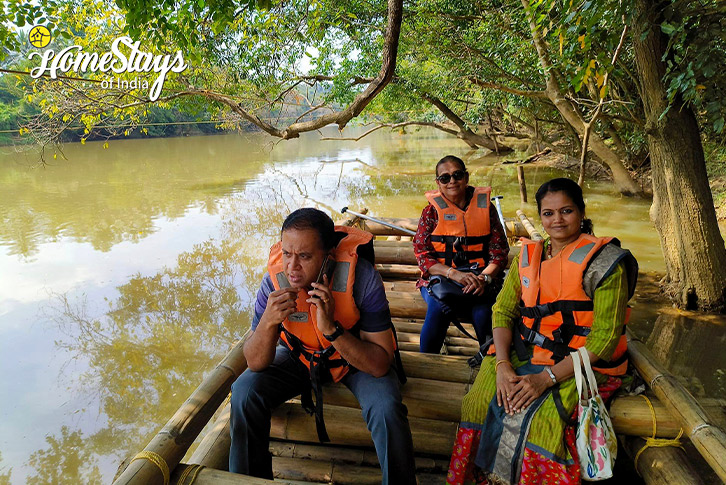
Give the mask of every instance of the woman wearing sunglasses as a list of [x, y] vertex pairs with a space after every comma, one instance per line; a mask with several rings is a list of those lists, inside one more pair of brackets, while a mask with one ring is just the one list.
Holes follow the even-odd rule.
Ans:
[[468, 186], [469, 176], [464, 163], [459, 157], [449, 155], [439, 161], [435, 168], [437, 189], [426, 193], [429, 204], [423, 209], [416, 234], [413, 240], [413, 246], [422, 275], [417, 284], [428, 307], [420, 339], [420, 353], [439, 353], [445, 338], [447, 329], [452, 320], [451, 309], [429, 294], [427, 287], [431, 276], [441, 275], [463, 286], [463, 294], [480, 295], [481, 299], [473, 299], [469, 308], [457, 308], [457, 318], [470, 317], [474, 324], [477, 339], [482, 344], [491, 333], [491, 307], [495, 296], [486, 291], [506, 265], [509, 247], [495, 209], [490, 201], [491, 188]]

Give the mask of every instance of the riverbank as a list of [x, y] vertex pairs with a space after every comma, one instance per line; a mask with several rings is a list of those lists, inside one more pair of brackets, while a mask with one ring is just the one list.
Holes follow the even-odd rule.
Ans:
[[[704, 147], [707, 171], [717, 216], [719, 221], [726, 221], [726, 146], [711, 142], [704, 142]], [[532, 155], [532, 145], [526, 155], [535, 158], [526, 164], [548, 167], [569, 172], [573, 179], [579, 175], [580, 159], [567, 154], [572, 149], [564, 142], [553, 144], [557, 150], [547, 149], [539, 154]], [[600, 182], [613, 181], [610, 173], [603, 164], [596, 161], [589, 161], [586, 167], [586, 179]], [[650, 170], [649, 165], [632, 172], [636, 180], [644, 189], [647, 195], [652, 195], [652, 185], [650, 177]]]

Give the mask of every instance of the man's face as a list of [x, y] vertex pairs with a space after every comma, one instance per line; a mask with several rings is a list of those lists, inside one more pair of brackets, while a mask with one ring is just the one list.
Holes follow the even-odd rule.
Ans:
[[282, 245], [283, 267], [284, 273], [293, 288], [306, 288], [316, 281], [326, 255], [317, 231], [313, 229], [288, 229], [282, 233]]

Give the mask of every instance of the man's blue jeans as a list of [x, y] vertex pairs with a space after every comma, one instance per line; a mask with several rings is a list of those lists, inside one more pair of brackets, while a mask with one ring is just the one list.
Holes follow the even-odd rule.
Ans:
[[[428, 291], [426, 287], [421, 287], [420, 291], [424, 300], [427, 304], [427, 312], [420, 336], [420, 352], [438, 354], [444, 342], [447, 330], [451, 322], [450, 318], [446, 316], [437, 299], [429, 295]], [[485, 299], [480, 303], [473, 305], [470, 311], [477, 339], [479, 344], [483, 344], [488, 336], [492, 334], [491, 326], [492, 308], [493, 302]], [[461, 313], [460, 308], [458, 313]]]
[[[292, 355], [286, 347], [278, 345], [273, 363], [260, 373], [247, 370], [233, 383], [231, 402], [231, 444], [229, 464], [230, 472], [272, 479], [272, 462], [269, 450], [269, 442], [271, 411], [289, 399], [300, 394], [309, 380], [307, 370]], [[361, 407], [363, 417], [372, 436], [382, 471], [384, 484], [416, 484], [412, 439], [407, 416], [407, 407], [402, 403], [397, 374], [392, 368], [386, 376], [377, 378], [360, 371], [347, 374], [342, 381], [356, 397]]]

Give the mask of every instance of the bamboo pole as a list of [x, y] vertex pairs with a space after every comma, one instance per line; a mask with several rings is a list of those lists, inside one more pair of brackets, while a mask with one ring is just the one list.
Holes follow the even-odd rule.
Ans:
[[[306, 459], [348, 464], [352, 465], [378, 467], [380, 466], [375, 450], [352, 448], [345, 448], [287, 442], [271, 441], [270, 446], [270, 451], [273, 456], [289, 458]], [[448, 472], [449, 461], [425, 457], [415, 457], [415, 466], [417, 471], [438, 472]]]
[[230, 428], [231, 406], [228, 402], [213, 425], [211, 430], [206, 434], [197, 448], [188, 461], [189, 464], [197, 464], [221, 470], [228, 470], [229, 462], [229, 454], [231, 442]]
[[275, 482], [271, 480], [253, 477], [210, 468], [204, 468], [198, 471], [196, 478], [193, 482], [188, 477], [183, 484], [178, 482], [188, 468], [197, 465], [179, 464], [171, 475], [170, 483], [182, 485], [217, 485], [274, 485], [280, 482]]
[[690, 438], [693, 444], [706, 461], [714, 470], [721, 480], [726, 481], [726, 433], [712, 424], [706, 412], [686, 389], [654, 358], [652, 354], [642, 342], [628, 334], [628, 349], [631, 361], [640, 374], [657, 396], [661, 400], [683, 428], [686, 436]]
[[[466, 347], [469, 353], [475, 353], [479, 348], [480, 344], [476, 341], [467, 337], [456, 337], [447, 335], [443, 343], [448, 346]], [[397, 331], [398, 340], [399, 344], [404, 343], [413, 343], [419, 346], [420, 342], [420, 333], [399, 332]]]
[[541, 240], [544, 238], [542, 236], [534, 226], [528, 217], [521, 210], [517, 210], [516, 213], [520, 219], [521, 222], [527, 231], [531, 239], [536, 241]]
[[376, 263], [376, 268], [383, 278], [388, 279], [416, 279], [422, 274], [417, 266], [397, 264], [384, 264]]
[[[647, 485], [660, 485], [664, 484], [673, 485], [699, 485], [704, 483], [690, 463], [684, 451], [677, 447], [664, 447], [660, 448], [649, 448], [642, 452], [638, 460], [636, 469]], [[633, 459], [641, 448], [646, 444], [644, 439], [637, 437], [626, 437], [620, 440], [628, 455]]]
[[[417, 261], [410, 243], [405, 247], [385, 246], [379, 245], [375, 245], [375, 260], [376, 264], [400, 264], [417, 265]], [[388, 241], [391, 242], [398, 242], [396, 241]]]
[[505, 224], [507, 228], [507, 232], [510, 236], [517, 237], [528, 236], [528, 234], [521, 222], [511, 219], [505, 218]]
[[[381, 483], [381, 473], [379, 468], [341, 464], [332, 464], [315, 460], [305, 460], [273, 457], [273, 471], [276, 481], [252, 477], [209, 468], [198, 469], [193, 485], [270, 485], [281, 482], [291, 484], [324, 483], [334, 483], [338, 485], [376, 485]], [[442, 483], [445, 479], [445, 473], [417, 473], [417, 480], [420, 485], [426, 485]], [[180, 464], [178, 468], [172, 475], [171, 483], [177, 483], [186, 469], [195, 465]], [[183, 485], [191, 485], [191, 478], [186, 478]]]
[[[330, 439], [332, 445], [366, 446], [372, 447], [373, 443], [369, 432], [358, 409], [329, 405], [325, 405], [325, 418]], [[445, 457], [449, 457], [458, 423], [422, 418], [410, 417], [409, 422], [413, 438], [415, 452]], [[276, 439], [302, 441], [316, 443], [318, 438], [314, 419], [305, 412], [300, 405], [293, 402], [283, 404], [272, 413], [271, 436]]]
[[[409, 410], [409, 416], [451, 421], [458, 421], [460, 417], [460, 404], [468, 386], [468, 382], [449, 382], [432, 380], [428, 374], [424, 377], [409, 377], [409, 381], [402, 388], [402, 397]], [[642, 398], [635, 396], [621, 396], [612, 400], [610, 414], [615, 431], [620, 435], [640, 436], [651, 435], [652, 431], [651, 414], [646, 402]], [[228, 403], [210, 431], [206, 435], [189, 461], [190, 464], [198, 464], [221, 470], [227, 470], [230, 444], [229, 415], [230, 408]], [[332, 453], [334, 460], [371, 464], [376, 460], [374, 452], [367, 450], [353, 450], [324, 447], [312, 447], [323, 449], [318, 453], [305, 455], [302, 450], [308, 450], [303, 445], [287, 443], [277, 443], [273, 448], [273, 453], [282, 456], [307, 457], [315, 459], [323, 459], [325, 452]], [[355, 397], [342, 384], [333, 384], [325, 387], [324, 397], [326, 405], [349, 407], [355, 409], [359, 407]], [[676, 436], [680, 427], [664, 406], [656, 399], [652, 399], [653, 405], [656, 412], [658, 437], [663, 438], [672, 438]], [[726, 422], [726, 417], [723, 412], [726, 401], [714, 399], [704, 400], [704, 406], [712, 416], [720, 416], [722, 422]], [[292, 455], [274, 451], [298, 447], [298, 454]], [[452, 362], [443, 355], [438, 360], [449, 361], [449, 366], [465, 365], [462, 361]], [[430, 469], [420, 463], [425, 460], [417, 458], [417, 469]], [[430, 370], [434, 366], [423, 366], [420, 368]], [[362, 460], [360, 456], [368, 456], [370, 460]], [[428, 358], [429, 362], [437, 360]]]
[[[650, 409], [644, 399], [639, 396], [618, 396], [611, 401], [609, 413], [613, 426], [618, 434], [634, 436], [652, 436], [652, 417]], [[656, 415], [657, 438], [675, 438], [682, 427], [665, 405], [658, 399], [651, 397], [651, 401]], [[726, 425], [726, 415], [724, 411], [726, 401], [719, 399], [702, 399], [701, 404], [711, 417], [721, 426]]]
[[[417, 277], [421, 274], [418, 272], [417, 261], [410, 241], [379, 241], [374, 241], [375, 261], [377, 266], [393, 264], [394, 265], [409, 265], [416, 266], [416, 272], [411, 273], [413, 277]], [[519, 249], [514, 247], [510, 247], [508, 258], [508, 262], [511, 262], [512, 258], [519, 253]]]
[[399, 280], [395, 281], [384, 281], [383, 283], [386, 293], [393, 291], [413, 293], [417, 292], [416, 286], [416, 282], [412, 280]]
[[[232, 384], [247, 366], [243, 351], [243, 344], [250, 333], [249, 329], [245, 335], [206, 378], [143, 450], [157, 454], [165, 461], [170, 471], [174, 470], [198, 435], [213, 415], [228, 394]], [[162, 484], [164, 478], [160, 469], [148, 459], [138, 459], [131, 462], [119, 477], [114, 481], [114, 485], [131, 484]]]
[[427, 306], [420, 294], [392, 291], [387, 293], [387, 297], [389, 302], [389, 307], [392, 317], [425, 318], [427, 309]]
[[[375, 235], [383, 235], [387, 236], [392, 235], [403, 235], [408, 236], [409, 234], [405, 232], [391, 228], [366, 219], [363, 225], [363, 229]], [[380, 220], [390, 223], [415, 232], [417, 229], [419, 220], [416, 218], [385, 218], [381, 217]]]
[[[391, 318], [397, 332], [418, 333], [420, 334], [423, 323], [421, 320], [414, 320], [403, 318], [397, 318]], [[447, 330], [447, 336], [456, 337], [466, 338], [466, 335], [454, 326], [450, 325]], [[462, 325], [467, 331], [473, 335], [475, 330], [472, 324], [462, 323]]]
[[401, 352], [401, 357], [407, 377], [416, 377], [437, 380], [455, 382], [472, 383], [478, 371], [470, 368], [467, 363], [467, 358], [458, 356], [446, 356], [434, 354], [423, 354], [416, 352]]

